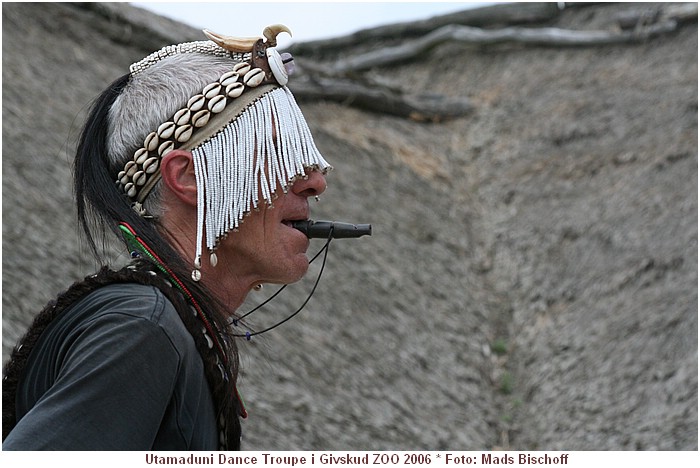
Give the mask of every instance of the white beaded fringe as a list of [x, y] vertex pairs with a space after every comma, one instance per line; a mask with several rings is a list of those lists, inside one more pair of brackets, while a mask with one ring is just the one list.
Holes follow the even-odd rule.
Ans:
[[259, 207], [259, 194], [267, 205], [271, 205], [278, 185], [286, 192], [289, 186], [299, 177], [305, 176], [305, 169], [310, 167], [325, 172], [332, 169], [315, 146], [310, 130], [291, 92], [284, 86], [267, 93], [250, 106], [235, 120], [206, 142], [192, 150], [198, 194], [197, 219], [197, 245], [195, 259], [201, 259], [203, 239], [209, 252], [214, 252], [219, 240], [229, 232], [237, 229], [245, 215]]

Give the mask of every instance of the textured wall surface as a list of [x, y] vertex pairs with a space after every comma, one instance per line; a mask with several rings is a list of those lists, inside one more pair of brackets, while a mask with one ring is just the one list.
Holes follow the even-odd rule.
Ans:
[[[241, 342], [241, 388], [252, 416], [244, 423], [244, 448], [255, 450], [402, 449], [440, 449], [697, 450], [697, 387], [697, 22], [690, 22], [676, 32], [638, 44], [584, 48], [525, 47], [505, 44], [486, 48], [448, 42], [429, 51], [418, 61], [372, 70], [370, 75], [414, 93], [434, 92], [473, 100], [474, 114], [442, 123], [419, 123], [329, 103], [301, 103], [321, 149], [335, 168], [321, 202], [312, 206], [314, 217], [373, 223], [373, 237], [332, 243], [326, 272], [307, 310], [283, 327], [250, 342]], [[70, 180], [71, 154], [89, 102], [134, 62], [164, 44], [200, 38], [196, 30], [168, 28], [168, 20], [155, 21], [149, 29], [98, 7], [59, 4], [3, 3], [3, 361], [35, 313], [58, 292], [96, 268], [76, 232]], [[632, 4], [602, 4], [562, 11], [548, 26], [582, 29], [610, 29], [614, 14], [639, 7]], [[254, 319], [260, 327], [294, 310], [304, 300], [319, 266], [313, 265], [310, 277], [289, 289]], [[321, 57], [327, 61], [354, 52], [350, 47]], [[271, 292], [267, 290], [244, 305], [249, 308]]]

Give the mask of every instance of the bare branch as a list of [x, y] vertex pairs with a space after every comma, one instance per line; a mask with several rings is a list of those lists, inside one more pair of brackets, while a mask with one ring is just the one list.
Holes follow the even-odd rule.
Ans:
[[359, 43], [389, 39], [418, 37], [429, 33], [444, 26], [458, 24], [479, 27], [499, 25], [529, 24], [546, 21], [556, 18], [560, 12], [556, 2], [534, 3], [512, 3], [500, 4], [479, 8], [469, 9], [457, 12], [433, 17], [425, 20], [397, 23], [361, 30], [349, 35], [329, 39], [293, 44], [290, 48], [291, 52], [298, 55], [307, 54], [326, 50], [330, 51], [346, 47], [356, 47]]
[[614, 17], [615, 22], [624, 30], [634, 29], [638, 29], [652, 23], [662, 22], [670, 20], [674, 20], [680, 24], [697, 21], [698, 11], [698, 7], [697, 3], [683, 3], [681, 4], [662, 4], [664, 5], [652, 4], [645, 8], [637, 8], [617, 13]]
[[466, 115], [474, 109], [472, 103], [464, 98], [452, 98], [436, 95], [408, 95], [398, 90], [372, 83], [362, 82], [358, 80], [337, 77], [307, 76], [295, 77], [295, 81], [290, 82], [290, 87], [299, 101], [325, 100], [337, 102], [358, 108], [411, 119], [423, 122], [437, 122]]
[[640, 42], [653, 36], [674, 31], [677, 27], [676, 21], [668, 20], [663, 22], [650, 25], [640, 30], [618, 32], [600, 31], [581, 31], [556, 28], [533, 28], [513, 27], [496, 30], [488, 30], [466, 26], [450, 25], [441, 28], [420, 39], [406, 42], [399, 46], [379, 50], [356, 56], [338, 63], [334, 67], [335, 73], [345, 73], [351, 71], [359, 71], [409, 60], [440, 44], [450, 41], [479, 45], [492, 45], [509, 42], [514, 43], [555, 47], [596, 46]]

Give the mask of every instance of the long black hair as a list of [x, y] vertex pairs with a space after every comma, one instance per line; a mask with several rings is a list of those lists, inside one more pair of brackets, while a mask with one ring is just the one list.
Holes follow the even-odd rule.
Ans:
[[[102, 263], [104, 247], [99, 248], [96, 239], [101, 238], [103, 247], [107, 231], [111, 231], [121, 238], [119, 223], [127, 223], [140, 238], [159, 258], [192, 296], [212, 326], [215, 339], [221, 346], [210, 348], [201, 332], [201, 325], [191, 313], [179, 314], [193, 337], [204, 364], [206, 376], [211, 388], [217, 410], [226, 422], [226, 444], [229, 449], [238, 449], [240, 442], [240, 424], [239, 417], [244, 411], [237, 396], [236, 383], [238, 372], [238, 356], [234, 339], [227, 334], [230, 312], [201, 284], [190, 279], [191, 268], [159, 232], [157, 220], [143, 218], [132, 207], [126, 195], [120, 191], [115, 181], [121, 168], [111, 161], [107, 154], [109, 110], [129, 82], [129, 75], [125, 75], [110, 85], [95, 101], [80, 137], [74, 162], [74, 190], [76, 199], [78, 219], [90, 248], [98, 260]], [[223, 375], [219, 365], [219, 358], [227, 364]]]

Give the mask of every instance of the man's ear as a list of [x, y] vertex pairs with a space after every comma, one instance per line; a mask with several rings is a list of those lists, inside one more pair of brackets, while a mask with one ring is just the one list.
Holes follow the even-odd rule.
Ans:
[[169, 152], [162, 158], [160, 167], [162, 180], [166, 186], [178, 199], [187, 204], [195, 207], [197, 203], [197, 191], [196, 180], [193, 157], [190, 151], [176, 149]]

